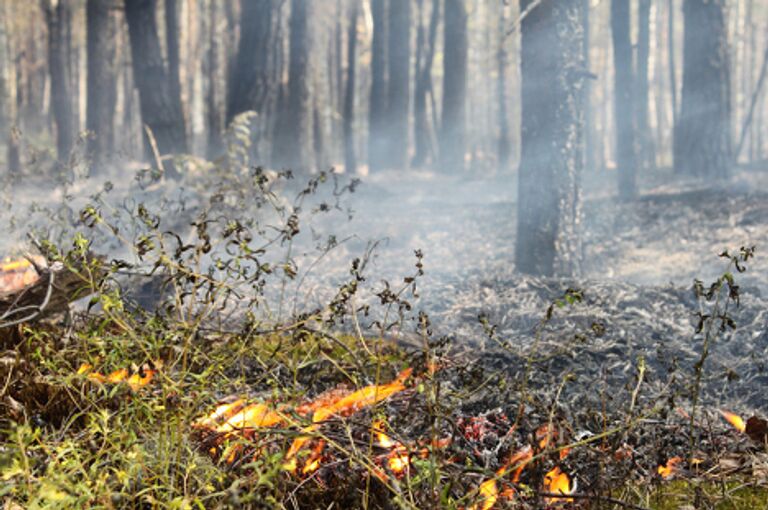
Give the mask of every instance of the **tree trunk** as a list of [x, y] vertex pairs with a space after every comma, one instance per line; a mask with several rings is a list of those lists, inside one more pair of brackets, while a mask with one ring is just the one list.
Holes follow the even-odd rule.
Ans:
[[465, 166], [467, 70], [468, 35], [467, 30], [467, 13], [464, 0], [445, 0], [444, 19], [443, 94], [440, 140], [440, 166], [443, 172], [454, 173], [462, 172]]
[[273, 81], [273, 57], [272, 46], [277, 43], [275, 39], [276, 30], [275, 26], [277, 14], [281, 0], [250, 0], [242, 3], [243, 11], [241, 17], [241, 34], [234, 66], [230, 76], [226, 118], [228, 123], [238, 114], [251, 110], [263, 115], [269, 97], [276, 93], [276, 85]]
[[652, 134], [650, 129], [649, 116], [649, 67], [650, 45], [650, 22], [651, 0], [639, 0], [638, 9], [638, 35], [635, 86], [635, 124], [639, 154], [639, 163], [641, 168], [651, 168], [655, 166], [655, 153]]
[[184, 107], [182, 101], [180, 51], [179, 45], [180, 41], [178, 14], [178, 5], [177, 0], [165, 0], [165, 30], [167, 53], [167, 64], [171, 99], [179, 104], [173, 107], [176, 108], [184, 114]]
[[[519, 172], [516, 265], [520, 272], [539, 275], [578, 275], [580, 265], [581, 243], [578, 229], [580, 222], [580, 176], [583, 164], [583, 143], [581, 86], [584, 79], [582, 40], [584, 34], [582, 24], [583, 0], [559, 0], [555, 2], [542, 2], [522, 20], [521, 33], [522, 126], [521, 130], [522, 152]], [[521, 12], [537, 0], [521, 0]]]
[[719, 178], [728, 176], [732, 149], [731, 144], [729, 72], [727, 35], [724, 0], [684, 0], [684, 25], [683, 84], [681, 98], [681, 109], [674, 137], [674, 162], [676, 171], [682, 174], [711, 178]]
[[356, 75], [356, 61], [358, 9], [357, 1], [353, 1], [351, 8], [347, 38], [347, 69], [346, 86], [344, 98], [343, 117], [344, 151], [345, 170], [347, 174], [351, 174], [355, 172], [357, 168], [357, 162], [354, 137], [354, 122]]
[[12, 19], [9, 12], [10, 5], [0, 5], [0, 143], [5, 144], [6, 154], [6, 172], [11, 175], [18, 174], [20, 170], [17, 130], [17, 85], [15, 64], [11, 56], [13, 54], [12, 39], [10, 31], [11, 25], [6, 21]]
[[611, 0], [611, 29], [613, 45], [614, 77], [614, 120], [616, 128], [616, 155], [619, 197], [623, 199], [632, 199], [637, 194], [636, 183], [636, 171], [637, 161], [635, 149], [635, 135], [633, 117], [636, 113], [633, 104], [635, 97], [633, 90], [632, 52], [630, 37], [630, 0]]
[[66, 164], [71, 150], [74, 144], [75, 130], [74, 112], [72, 106], [72, 88], [68, 71], [67, 56], [67, 26], [71, 11], [70, 0], [60, 0], [56, 3], [51, 0], [43, 0], [48, 31], [49, 70], [51, 79], [51, 102], [56, 128], [56, 143], [58, 159], [61, 164]]
[[311, 3], [304, 0], [292, 0], [289, 23], [290, 43], [287, 97], [285, 111], [285, 119], [275, 144], [275, 159], [280, 165], [298, 172], [311, 172], [315, 167], [313, 159], [314, 147], [312, 83], [310, 52], [312, 45], [310, 18]]
[[497, 91], [499, 136], [497, 146], [498, 170], [504, 172], [509, 169], [511, 154], [511, 138], [509, 122], [509, 114], [507, 106], [507, 38], [506, 34], [507, 28], [507, 20], [505, 14], [505, 8], [502, 4], [499, 9], [499, 46], [497, 52]]
[[[440, 0], [433, 0], [428, 32], [426, 32], [423, 23], [419, 23], [417, 38], [417, 60], [414, 105], [414, 129], [415, 154], [411, 165], [416, 168], [422, 167], [433, 152], [432, 137], [427, 107], [432, 81], [432, 70], [438, 26], [440, 18]], [[424, 0], [419, 0], [420, 12], [424, 7]]]
[[87, 99], [86, 128], [93, 134], [89, 142], [89, 154], [96, 163], [102, 163], [109, 157], [114, 148], [114, 131], [113, 124], [117, 95], [117, 73], [116, 42], [117, 22], [111, 4], [100, 0], [88, 0], [86, 8], [87, 26]]
[[[157, 0], [125, 0], [125, 10], [129, 33], [134, 81], [139, 93], [140, 110], [143, 124], [149, 127], [156, 142], [158, 151], [162, 155], [187, 151], [186, 129], [183, 114], [180, 108], [180, 99], [173, 99], [168, 73], [163, 61], [155, 16]], [[153, 151], [149, 138], [144, 133], [146, 157], [152, 157]], [[169, 176], [175, 178], [179, 176], [172, 164], [166, 164], [164, 169]]]
[[225, 100], [226, 68], [225, 63], [226, 59], [225, 48], [221, 26], [223, 20], [221, 3], [217, 0], [211, 0], [209, 7], [209, 42], [206, 73], [207, 77], [206, 105], [207, 137], [207, 147], [206, 151], [209, 158], [214, 158], [220, 153], [223, 147], [222, 140], [222, 135], [225, 129]]
[[669, 73], [671, 97], [671, 106], [673, 126], [677, 125], [678, 106], [677, 91], [676, 64], [675, 28], [675, 0], [668, 0], [668, 24], [667, 28], [668, 50]]
[[410, 56], [411, 0], [390, 0], [388, 36], [388, 66], [389, 74], [387, 96], [388, 120], [385, 133], [387, 150], [386, 155], [387, 163], [390, 168], [402, 170], [408, 167], [408, 158], [410, 87]]
[[386, 150], [386, 142], [387, 88], [387, 56], [388, 0], [372, 0], [373, 35], [372, 44], [371, 82], [369, 116], [368, 161], [370, 171], [378, 171], [384, 166]]

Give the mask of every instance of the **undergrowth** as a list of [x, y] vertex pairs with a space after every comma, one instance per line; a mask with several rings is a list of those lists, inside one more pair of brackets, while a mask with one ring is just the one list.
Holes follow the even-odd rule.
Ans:
[[[685, 427], [671, 422], [680, 396], [692, 402], [688, 415], [687, 454], [691, 467], [702, 448], [701, 415], [697, 407], [709, 349], [734, 322], [729, 312], [740, 298], [733, 271], [742, 272], [754, 249], [724, 255], [730, 266], [709, 288], [697, 281], [694, 288], [701, 303], [695, 337], [700, 358], [687, 374], [687, 393], [663, 399], [643, 398], [648, 382], [644, 359], [636, 360], [631, 396], [618, 417], [603, 410], [583, 410], [592, 432], [581, 431], [558, 399], [571, 380], [567, 373], [545, 393], [537, 385], [536, 372], [604, 333], [606, 325], [595, 321], [551, 349], [548, 326], [554, 317], [578, 307], [587, 291], [568, 288], [546, 309], [527, 346], [513, 345], [483, 316], [480, 322], [490, 340], [520, 367], [514, 374], [494, 372], [451, 356], [451, 339], [434, 337], [430, 319], [414, 307], [424, 267], [422, 252], [415, 252], [413, 272], [396, 282], [368, 282], [366, 270], [376, 244], [354, 257], [330, 300], [309, 306], [298, 299], [318, 262], [347, 240], [315, 233], [312, 222], [329, 215], [349, 216], [343, 200], [358, 184], [324, 172], [299, 185], [289, 171], [275, 172], [250, 165], [248, 115], [240, 116], [229, 129], [227, 155], [214, 162], [178, 157], [175, 163], [189, 174], [190, 194], [169, 193], [162, 179], [161, 162], [136, 174], [134, 193], [124, 197], [108, 182], [76, 211], [69, 200], [41, 210], [51, 221], [31, 238], [50, 263], [59, 263], [80, 278], [83, 290], [77, 311], [0, 329], [0, 496], [6, 508], [405, 508], [488, 509], [492, 486], [500, 498], [495, 508], [587, 507], [676, 508], [751, 508], [766, 494], [763, 487], [681, 481], [663, 484], [653, 471], [671, 457], [669, 435], [685, 434]], [[280, 427], [258, 427], [221, 437], [195, 426], [218, 405], [238, 399], [269, 404], [282, 421]], [[298, 410], [330, 396], [393, 383], [406, 368], [414, 369], [396, 398], [381, 400], [321, 422]], [[300, 438], [326, 447], [319, 470], [301, 477], [287, 469], [289, 448]], [[547, 475], [560, 468], [597, 480], [569, 500], [541, 485]], [[399, 475], [387, 461], [399, 450], [375, 444], [377, 432], [385, 431], [406, 453], [409, 469]], [[122, 369], [140, 379], [155, 374], [144, 387], [107, 383], [91, 374], [112, 374]], [[526, 464], [509, 460], [530, 447]], [[303, 465], [311, 460], [309, 447], [297, 455]], [[633, 451], [652, 451], [653, 465]]]

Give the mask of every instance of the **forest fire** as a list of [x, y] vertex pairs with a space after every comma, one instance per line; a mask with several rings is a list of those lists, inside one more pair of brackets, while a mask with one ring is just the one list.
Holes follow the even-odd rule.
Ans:
[[[371, 385], [353, 392], [333, 390], [322, 395], [310, 403], [297, 406], [293, 411], [301, 417], [312, 413], [311, 423], [301, 429], [300, 434], [293, 441], [284, 458], [283, 469], [294, 474], [309, 475], [320, 467], [326, 443], [324, 439], [313, 436], [322, 423], [336, 416], [344, 417], [373, 406], [406, 389], [405, 382], [412, 373], [412, 369], [405, 369], [392, 382], [380, 385]], [[194, 423], [194, 428], [212, 433], [216, 436], [216, 447], [237, 434], [250, 438], [256, 430], [294, 424], [289, 415], [291, 410], [288, 406], [273, 407], [267, 402], [246, 404], [241, 398], [231, 403], [220, 404], [208, 415], [201, 418]], [[379, 446], [392, 450], [388, 457], [387, 463], [393, 473], [401, 473], [407, 470], [409, 463], [408, 451], [403, 445], [389, 438], [378, 425], [373, 430], [377, 435]], [[299, 453], [311, 444], [312, 448], [300, 468], [298, 461]], [[225, 460], [229, 463], [233, 463], [237, 456], [230, 453]], [[215, 454], [218, 450], [215, 446], [211, 451]]]
[[33, 257], [13, 259], [7, 259], [2, 263], [0, 263], [0, 293], [11, 292], [17, 291], [37, 281], [40, 276], [36, 268], [45, 266], [45, 259], [38, 256]]
[[723, 417], [729, 423], [740, 432], [744, 433], [746, 430], [746, 424], [743, 418], [733, 413], [724, 410], [720, 410], [720, 413]]
[[676, 456], [668, 459], [666, 465], [659, 465], [657, 469], [657, 473], [664, 479], [669, 479], [678, 473], [680, 469], [680, 465], [683, 461], [682, 457]]
[[[568, 495], [573, 493], [573, 489], [571, 485], [571, 481], [567, 474], [561, 471], [560, 466], [556, 466], [546, 474], [544, 478], [544, 492], [555, 494]], [[552, 504], [560, 502], [572, 502], [574, 498], [561, 498], [553, 496], [550, 496], [546, 498], [547, 503]]]
[[138, 391], [149, 384], [157, 373], [157, 370], [143, 367], [133, 373], [124, 368], [118, 369], [106, 375], [93, 371], [93, 366], [89, 363], [84, 363], [77, 369], [77, 375], [84, 375], [88, 380], [102, 384], [116, 384], [125, 383], [134, 392]]

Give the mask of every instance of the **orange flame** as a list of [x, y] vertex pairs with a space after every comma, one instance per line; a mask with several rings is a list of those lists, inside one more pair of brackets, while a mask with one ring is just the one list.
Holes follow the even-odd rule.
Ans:
[[221, 420], [225, 420], [232, 416], [239, 411], [240, 411], [245, 404], [242, 399], [237, 399], [236, 401], [229, 403], [224, 403], [217, 406], [213, 412], [208, 415], [197, 420], [193, 425], [194, 427], [201, 428], [206, 428], [213, 427]]
[[[0, 292], [12, 292], [17, 291], [33, 283], [39, 279], [39, 275], [31, 261], [26, 258], [21, 258], [13, 260], [6, 259], [5, 263], [0, 264]], [[39, 256], [31, 257], [38, 266], [45, 266], [46, 262], [44, 258]]]
[[[558, 465], [556, 466], [546, 474], [544, 478], [544, 491], [553, 494], [560, 494], [567, 495], [573, 492], [570, 479], [566, 473], [562, 472]], [[551, 504], [561, 502], [572, 502], [573, 498], [546, 497], [546, 503]]]
[[671, 477], [678, 472], [679, 468], [678, 465], [684, 460], [680, 457], [676, 456], [668, 459], [666, 466], [658, 466], [657, 471], [662, 478], [667, 479]]
[[283, 415], [273, 410], [266, 403], [257, 403], [243, 407], [227, 418], [225, 422], [216, 428], [216, 432], [223, 433], [231, 432], [237, 430], [268, 427], [272, 427], [282, 423], [284, 420]]
[[148, 385], [153, 379], [157, 372], [156, 370], [148, 369], [143, 369], [136, 373], [130, 374], [129, 370], [124, 368], [116, 370], [106, 376], [99, 372], [93, 372], [93, 366], [89, 363], [83, 363], [77, 370], [77, 375], [84, 375], [89, 380], [102, 384], [108, 383], [113, 384], [126, 383], [131, 390], [135, 392]]
[[[534, 453], [530, 445], [526, 446], [515, 452], [505, 464], [497, 470], [495, 478], [484, 481], [480, 486], [479, 490], [482, 504], [481, 506], [474, 505], [468, 510], [488, 510], [492, 508], [499, 496], [499, 491], [496, 479], [505, 475], [508, 470], [512, 468], [515, 470], [512, 476], [512, 481], [518, 484], [522, 473], [526, 466], [533, 459]], [[514, 490], [504, 492], [505, 497], [509, 498], [514, 495]]]
[[499, 497], [499, 491], [495, 479], [490, 479], [481, 483], [478, 490], [479, 494], [479, 501], [475, 504], [471, 506], [468, 510], [490, 510], [495, 504]]
[[746, 425], [744, 420], [739, 416], [733, 413], [723, 410], [719, 410], [720, 413], [726, 421], [727, 421], [735, 428], [740, 432], [744, 433], [746, 429]]
[[286, 461], [283, 468], [291, 472], [295, 472], [297, 468], [295, 458], [297, 454], [311, 438], [308, 434], [313, 433], [319, 426], [323, 422], [335, 415], [350, 415], [364, 408], [372, 406], [405, 389], [405, 380], [412, 374], [412, 369], [408, 368], [400, 373], [395, 380], [388, 384], [367, 386], [350, 394], [336, 398], [327, 398], [323, 406], [317, 407], [313, 414], [312, 423], [301, 431], [305, 433], [294, 440], [285, 457]]

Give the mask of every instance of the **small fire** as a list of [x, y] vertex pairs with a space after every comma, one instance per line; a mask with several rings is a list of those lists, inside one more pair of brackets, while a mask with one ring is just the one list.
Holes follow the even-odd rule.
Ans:
[[658, 466], [657, 471], [662, 478], [667, 479], [671, 477], [679, 471], [679, 465], [684, 460], [678, 456], [674, 457], [670, 458], [664, 466]]
[[45, 258], [38, 256], [32, 256], [31, 258], [7, 259], [2, 263], [0, 263], [0, 292], [12, 292], [20, 290], [38, 280], [40, 276], [36, 270], [35, 265], [43, 268], [46, 264]]
[[143, 368], [135, 373], [131, 374], [128, 369], [123, 368], [114, 371], [107, 375], [97, 372], [92, 371], [94, 367], [89, 363], [83, 363], [77, 370], [77, 375], [82, 375], [86, 376], [88, 380], [102, 384], [115, 384], [124, 383], [128, 385], [131, 390], [135, 392], [150, 384], [157, 372], [157, 370], [147, 368]]
[[726, 421], [727, 421], [735, 428], [740, 432], [744, 433], [746, 430], [746, 424], [744, 420], [739, 416], [733, 413], [724, 410], [720, 410], [720, 413]]
[[[373, 431], [377, 439], [378, 445], [391, 451], [386, 455], [388, 468], [396, 475], [402, 475], [410, 468], [410, 455], [407, 448], [401, 443], [390, 438], [383, 430], [384, 422], [378, 419], [373, 425]], [[426, 456], [429, 452], [425, 449], [422, 453]]]
[[483, 482], [479, 487], [479, 499], [478, 503], [469, 507], [469, 510], [491, 510], [495, 504], [499, 497], [498, 487], [495, 479], [490, 479]]
[[236, 430], [271, 427], [278, 425], [283, 423], [284, 419], [282, 414], [272, 409], [266, 403], [258, 403], [245, 406], [236, 411], [223, 423], [216, 428], [216, 432], [223, 433], [227, 433]]
[[[570, 479], [566, 473], [562, 472], [558, 465], [556, 466], [546, 474], [544, 478], [544, 492], [552, 494], [560, 494], [565, 495], [572, 494], [573, 490]], [[573, 498], [546, 497], [546, 501], [548, 504], [552, 504], [560, 502], [572, 502]]]

